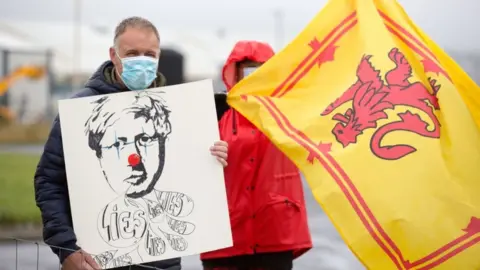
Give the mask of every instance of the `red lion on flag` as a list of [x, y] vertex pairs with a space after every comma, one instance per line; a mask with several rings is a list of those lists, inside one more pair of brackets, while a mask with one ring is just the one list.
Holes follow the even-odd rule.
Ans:
[[381, 79], [380, 71], [375, 69], [370, 61], [371, 55], [367, 55], [362, 58], [357, 70], [357, 81], [339, 98], [332, 103], [323, 111], [322, 116], [328, 115], [344, 103], [352, 101], [352, 105], [343, 114], [339, 113], [335, 114], [332, 119], [338, 121], [332, 131], [337, 141], [345, 147], [357, 142], [357, 137], [362, 134], [365, 129], [376, 128], [379, 120], [388, 118], [386, 110], [404, 106], [417, 109], [424, 112], [432, 122], [430, 124], [423, 120], [419, 114], [413, 113], [409, 110], [397, 114], [398, 120], [383, 125], [374, 132], [370, 142], [371, 150], [377, 157], [388, 160], [396, 160], [416, 151], [415, 147], [406, 144], [388, 145], [382, 145], [383, 138], [389, 133], [402, 130], [412, 132], [424, 137], [435, 138], [440, 138], [440, 124], [434, 110], [440, 110], [437, 95], [440, 87], [434, 79], [428, 78], [432, 93], [421, 81], [412, 83], [408, 80], [412, 75], [412, 69], [406, 58], [397, 48], [392, 48], [388, 56], [397, 66], [385, 74], [385, 82]]

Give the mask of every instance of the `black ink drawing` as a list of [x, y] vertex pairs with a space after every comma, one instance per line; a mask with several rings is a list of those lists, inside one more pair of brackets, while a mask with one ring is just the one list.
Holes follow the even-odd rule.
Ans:
[[165, 161], [165, 143], [173, 128], [169, 118], [170, 111], [160, 93], [142, 91], [137, 93], [127, 107], [120, 107], [116, 100], [120, 99], [122, 104], [126, 96], [105, 96], [93, 102], [94, 108], [85, 125], [88, 145], [97, 158], [104, 177], [110, 188], [120, 196], [111, 202], [99, 213], [98, 230], [103, 240], [113, 248], [94, 257], [98, 264], [103, 268], [127, 266], [137, 262], [151, 261], [165, 253], [168, 248], [178, 251], [185, 251], [189, 246], [184, 236], [194, 232], [195, 225], [181, 219], [191, 214], [194, 208], [194, 201], [188, 196], [180, 192], [155, 190], [155, 187], [162, 174]]

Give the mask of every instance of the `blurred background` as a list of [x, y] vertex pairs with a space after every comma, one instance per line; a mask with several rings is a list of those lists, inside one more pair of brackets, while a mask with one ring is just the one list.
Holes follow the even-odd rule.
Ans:
[[[287, 0], [265, 1], [252, 0], [232, 1], [208, 0], [182, 0], [172, 1], [138, 0], [133, 1], [121, 0], [0, 0], [0, 186], [0, 241], [0, 269], [37, 269], [53, 269], [59, 265], [56, 259], [48, 249], [28, 242], [16, 243], [5, 239], [15, 237], [35, 241], [41, 238], [40, 216], [34, 202], [32, 178], [35, 168], [53, 118], [57, 112], [57, 100], [65, 98], [82, 88], [84, 83], [103, 61], [108, 60], [108, 50], [113, 41], [113, 31], [118, 21], [130, 16], [142, 16], [152, 21], [160, 31], [162, 54], [159, 68], [164, 72], [170, 85], [207, 78], [215, 79], [215, 91], [223, 91], [224, 86], [220, 79], [221, 68], [235, 42], [242, 39], [254, 39], [268, 42], [278, 51], [297, 35], [325, 4], [327, 0], [312, 0], [292, 1]], [[476, 82], [480, 83], [480, 17], [477, 13], [480, 8], [479, 0], [399, 0], [414, 21], [451, 56], [455, 59]], [[309, 203], [309, 217], [315, 248], [296, 262], [296, 269], [363, 269], [343, 243], [334, 229], [306, 188], [305, 192]], [[198, 257], [185, 258], [185, 269], [199, 269]]]

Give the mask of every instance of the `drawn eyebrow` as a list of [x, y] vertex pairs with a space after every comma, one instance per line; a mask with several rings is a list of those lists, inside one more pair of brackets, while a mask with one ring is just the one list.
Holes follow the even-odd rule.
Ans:
[[126, 142], [127, 142], [127, 138], [125, 137], [119, 137], [117, 138], [119, 141]]

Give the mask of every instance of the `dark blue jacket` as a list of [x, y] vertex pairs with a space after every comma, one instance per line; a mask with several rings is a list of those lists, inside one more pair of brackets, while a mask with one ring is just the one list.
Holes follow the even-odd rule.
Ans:
[[[44, 150], [36, 170], [34, 181], [36, 202], [41, 211], [43, 223], [43, 236], [45, 243], [51, 246], [53, 251], [59, 258], [61, 263], [73, 252], [81, 248], [75, 244], [77, 240], [73, 230], [66, 175], [63, 151], [62, 137], [59, 119], [58, 115], [54, 121], [49, 137], [45, 145]], [[107, 70], [111, 70], [113, 66], [112, 62], [107, 61], [97, 70], [85, 85], [85, 89], [73, 96], [74, 98], [105, 94], [115, 93], [125, 91], [123, 87], [119, 84], [113, 83], [105, 77]], [[162, 269], [175, 270], [181, 269], [180, 264], [180, 258], [147, 264], [147, 265]], [[124, 269], [135, 269], [133, 267]], [[163, 85], [164, 81], [163, 76], [159, 76], [163, 79]]]

